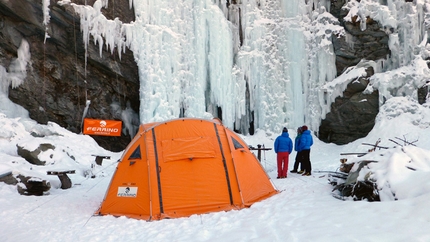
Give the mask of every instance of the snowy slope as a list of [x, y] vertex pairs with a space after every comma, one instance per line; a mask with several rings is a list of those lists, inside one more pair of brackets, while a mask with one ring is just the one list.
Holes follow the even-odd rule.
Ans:
[[[50, 180], [53, 186], [47, 196], [23, 196], [18, 194], [15, 186], [0, 183], [0, 232], [3, 241], [181, 241], [429, 241], [430, 233], [427, 229], [430, 219], [430, 211], [427, 206], [430, 195], [430, 184], [428, 177], [430, 170], [430, 131], [427, 124], [430, 119], [429, 107], [415, 106], [406, 99], [400, 99], [386, 110], [382, 112], [386, 116], [378, 116], [377, 124], [369, 136], [344, 146], [323, 143], [314, 137], [315, 142], [311, 152], [313, 175], [309, 177], [289, 173], [287, 179], [276, 179], [276, 156], [272, 150], [262, 154], [262, 163], [277, 188], [281, 193], [254, 205], [249, 209], [190, 216], [192, 217], [149, 222], [121, 217], [117, 218], [110, 216], [93, 216], [102, 200], [121, 153], [112, 153], [96, 147], [89, 136], [71, 134], [55, 125], [44, 128], [62, 136], [47, 137], [45, 141], [53, 142], [60, 147], [68, 147], [68, 152], [79, 157], [79, 163], [69, 159], [67, 166], [82, 171], [90, 168], [94, 151], [113, 156], [111, 160], [105, 160], [102, 166], [93, 171], [97, 178], [87, 178], [80, 172], [69, 175], [73, 183], [72, 188], [65, 190], [59, 189], [58, 177], [44, 175], [47, 168], [32, 166], [16, 155], [14, 143], [22, 141], [13, 137], [29, 137], [29, 132], [15, 127], [20, 126], [20, 120], [0, 119], [6, 129], [14, 130], [15, 134], [7, 139], [3, 136], [0, 152], [0, 173], [8, 171], [30, 173]], [[378, 181], [388, 183], [398, 196], [397, 202], [387, 197], [382, 202], [344, 201], [334, 198], [331, 194], [333, 186], [328, 183], [327, 173], [321, 171], [336, 171], [339, 167], [341, 157], [353, 161], [356, 156], [341, 156], [340, 153], [355, 152], [366, 152], [369, 147], [361, 143], [373, 143], [381, 137], [380, 145], [390, 147], [387, 151], [381, 150], [362, 157], [362, 159], [372, 159], [380, 162], [366, 168], [374, 172]], [[278, 135], [267, 131], [259, 130], [256, 135], [243, 137], [248, 144], [254, 146], [261, 144], [267, 147], [273, 147], [273, 140]], [[402, 147], [388, 140], [406, 137], [410, 141], [418, 140], [415, 145]], [[292, 168], [295, 152], [290, 157], [290, 168]], [[66, 164], [56, 163], [47, 167], [52, 168]], [[416, 171], [405, 168], [405, 164], [415, 167]], [[290, 136], [294, 138], [296, 134], [290, 130]], [[383, 185], [381, 193], [388, 191]]]

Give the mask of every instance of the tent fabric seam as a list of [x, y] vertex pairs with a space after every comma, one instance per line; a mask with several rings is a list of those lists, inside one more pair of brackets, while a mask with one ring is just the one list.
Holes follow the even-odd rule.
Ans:
[[234, 205], [232, 194], [230, 181], [229, 178], [229, 174], [228, 170], [224, 153], [221, 141], [219, 135], [218, 130], [215, 123], [214, 122], [214, 127], [218, 142], [220, 150], [222, 156], [222, 160], [224, 167], [226, 178], [228, 189], [230, 201], [231, 205]]
[[160, 213], [163, 214], [164, 212], [163, 202], [162, 193], [161, 182], [159, 170], [159, 164], [157, 147], [156, 142], [155, 130], [156, 129], [152, 128], [152, 132], [154, 148], [155, 161], [156, 165], [157, 178], [159, 197], [160, 209]]

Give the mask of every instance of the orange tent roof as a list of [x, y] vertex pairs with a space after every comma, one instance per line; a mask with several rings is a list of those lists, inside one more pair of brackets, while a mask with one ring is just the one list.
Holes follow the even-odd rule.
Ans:
[[248, 207], [255, 203], [278, 193], [259, 162], [243, 140], [233, 132], [222, 125], [219, 120], [209, 120], [190, 118], [182, 118], [164, 122], [145, 124], [141, 125], [138, 133], [125, 150], [102, 203], [96, 214], [105, 215], [123, 216], [148, 220], [156, 220], [164, 218], [174, 218], [218, 211], [223, 211]]

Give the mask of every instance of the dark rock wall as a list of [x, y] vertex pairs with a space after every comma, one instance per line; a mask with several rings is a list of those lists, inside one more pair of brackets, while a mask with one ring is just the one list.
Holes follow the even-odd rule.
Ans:
[[[379, 110], [379, 96], [377, 91], [370, 94], [362, 94], [368, 83], [368, 79], [374, 74], [372, 68], [367, 68], [367, 76], [353, 81], [349, 84], [341, 97], [337, 97], [331, 105], [331, 110], [322, 121], [319, 128], [318, 133], [319, 138], [325, 142], [332, 142], [338, 144], [345, 144], [366, 136], [372, 129], [375, 123], [375, 118]], [[341, 7], [348, 1], [344, 0], [332, 0], [330, 13], [337, 18], [349, 36], [349, 40], [344, 36], [334, 36], [332, 39], [336, 60], [337, 75], [340, 75], [349, 67], [357, 65], [362, 59], [371, 60], [378, 60], [385, 59], [391, 54], [388, 45], [388, 35], [382, 30], [378, 23], [369, 18], [366, 21], [366, 30], [361, 30], [359, 21], [345, 22], [344, 17], [349, 13]]]
[[368, 68], [367, 71], [369, 73], [367, 77], [362, 77], [348, 84], [347, 88], [343, 93], [343, 97], [337, 97], [334, 103], [331, 104], [331, 111], [327, 114], [325, 119], [321, 122], [319, 130], [319, 139], [325, 142], [330, 142], [338, 144], [345, 144], [367, 135], [372, 129], [375, 123], [375, 118], [379, 110], [379, 99], [378, 92], [376, 91], [370, 94], [362, 94], [369, 82], [367, 78], [374, 74], [372, 68]]
[[366, 21], [366, 30], [361, 30], [359, 21], [355, 17], [352, 22], [345, 22], [344, 18], [348, 13], [346, 9], [341, 9], [348, 0], [331, 0], [331, 6], [330, 13], [338, 19], [341, 25], [350, 36], [350, 40], [347, 41], [345, 36], [341, 36], [333, 37], [332, 41], [336, 57], [337, 74], [339, 75], [349, 67], [358, 64], [362, 59], [371, 60], [375, 60], [386, 59], [391, 53], [388, 46], [389, 37], [386, 32], [382, 30], [380, 24], [369, 17]]
[[[14, 89], [10, 87], [9, 98], [29, 111], [30, 117], [40, 123], [54, 122], [76, 133], [80, 133], [83, 113], [87, 100], [91, 101], [87, 117], [99, 119], [120, 119], [120, 111], [126, 108], [127, 104], [138, 114], [140, 105], [138, 70], [132, 52], [128, 50], [121, 54], [121, 61], [116, 51], [112, 54], [104, 49], [101, 57], [99, 53], [99, 48], [90, 41], [87, 53], [87, 65], [85, 61], [85, 52], [80, 23], [80, 18], [71, 6], [60, 6], [51, 0], [50, 9], [50, 21], [47, 31], [50, 37], [45, 40], [45, 27], [43, 21], [42, 1], [26, 0], [0, 0], [0, 64], [7, 69], [13, 59], [17, 57], [17, 51], [23, 38], [30, 44], [31, 61], [27, 66], [27, 76], [23, 84]], [[120, 20], [124, 22], [134, 21], [134, 10], [129, 8], [128, 0], [111, 0], [109, 4], [109, 8], [103, 11], [106, 17], [112, 19], [119, 16]], [[128, 134], [120, 137], [113, 137], [93, 136], [102, 147], [114, 151], [119, 151], [124, 149], [131, 139]], [[119, 103], [120, 110], [110, 107], [113, 102]], [[77, 4], [84, 4], [85, 0], [73, 1]], [[95, 0], [88, 0], [87, 4], [93, 4]]]

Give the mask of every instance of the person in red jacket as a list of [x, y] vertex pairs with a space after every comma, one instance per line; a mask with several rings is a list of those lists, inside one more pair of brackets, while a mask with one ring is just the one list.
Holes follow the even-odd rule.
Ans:
[[293, 146], [292, 140], [289, 136], [288, 130], [285, 126], [282, 131], [282, 134], [276, 138], [274, 145], [274, 150], [276, 154], [277, 152], [277, 161], [278, 179], [287, 177], [288, 164], [289, 160], [289, 154], [291, 153]]

